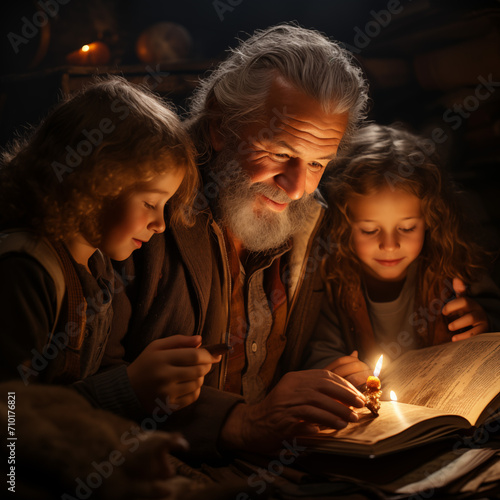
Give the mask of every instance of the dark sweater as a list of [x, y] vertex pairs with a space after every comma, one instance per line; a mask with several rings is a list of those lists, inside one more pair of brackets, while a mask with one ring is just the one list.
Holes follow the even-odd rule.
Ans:
[[96, 252], [89, 261], [90, 275], [84, 267], [76, 262], [67, 252], [79, 280], [85, 301], [76, 306], [76, 314], [85, 316], [85, 329], [81, 343], [75, 351], [79, 358], [79, 373], [69, 375], [65, 370], [69, 339], [75, 333], [75, 324], [68, 321], [67, 292], [63, 302], [60, 315], [51, 340], [47, 343], [53, 327], [56, 310], [56, 291], [52, 278], [40, 263], [27, 254], [17, 253], [4, 254], [0, 259], [0, 312], [2, 320], [0, 327], [0, 380], [22, 379], [26, 384], [31, 382], [52, 383], [72, 383], [85, 394], [90, 391], [99, 402], [100, 407], [122, 413], [120, 406], [116, 404], [117, 396], [127, 407], [127, 413], [139, 404], [127, 383], [125, 366], [106, 373], [94, 376], [99, 368], [110, 332], [112, 317], [111, 299], [113, 291], [114, 275], [109, 259]]

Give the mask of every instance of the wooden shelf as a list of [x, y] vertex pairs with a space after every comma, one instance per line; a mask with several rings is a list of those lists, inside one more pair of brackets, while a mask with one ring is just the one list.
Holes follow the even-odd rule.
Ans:
[[91, 82], [95, 76], [103, 76], [109, 74], [120, 75], [133, 83], [146, 85], [161, 95], [165, 94], [188, 95], [197, 85], [200, 77], [214, 65], [217, 61], [177, 61], [172, 63], [137, 65], [92, 67], [88, 66], [64, 66], [52, 68], [35, 72], [9, 75], [0, 78], [0, 91], [4, 92], [10, 90], [15, 86], [32, 83], [42, 80], [51, 79], [60, 80], [60, 88], [65, 94], [69, 94], [80, 89], [85, 85]]

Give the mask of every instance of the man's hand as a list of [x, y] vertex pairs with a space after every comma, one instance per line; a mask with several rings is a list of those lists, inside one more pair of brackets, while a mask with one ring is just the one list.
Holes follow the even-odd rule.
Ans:
[[147, 411], [152, 411], [156, 406], [155, 401], [157, 397], [174, 405], [176, 410], [182, 408], [197, 400], [206, 374], [210, 371], [212, 364], [221, 361], [221, 355], [213, 356], [206, 350], [202, 348], [198, 348], [201, 344], [201, 336], [193, 336], [176, 335], [156, 340], [149, 344], [133, 363], [128, 366], [127, 371], [131, 385], [141, 403]]
[[489, 325], [486, 313], [482, 307], [475, 301], [472, 298], [464, 296], [466, 289], [465, 284], [459, 278], [453, 278], [453, 288], [457, 297], [446, 304], [442, 310], [442, 314], [446, 316], [450, 316], [454, 319], [448, 324], [448, 328], [451, 332], [466, 328], [470, 328], [467, 331], [459, 333], [453, 336], [451, 340], [454, 341], [463, 340], [484, 332], [489, 332]]
[[371, 369], [363, 362], [358, 359], [358, 351], [354, 351], [348, 356], [344, 356], [337, 359], [328, 365], [326, 369], [344, 378], [356, 387], [359, 387], [366, 383], [368, 376], [373, 374]]
[[301, 434], [316, 434], [321, 426], [337, 429], [344, 428], [348, 423], [357, 421], [358, 417], [349, 406], [362, 407], [365, 401], [364, 396], [347, 381], [339, 376], [327, 370], [308, 370], [297, 372], [290, 372], [284, 375], [278, 384], [261, 402], [254, 405], [239, 404], [232, 410], [221, 431], [220, 442], [223, 447], [230, 449], [240, 449], [250, 451], [274, 451], [279, 449], [285, 439]]

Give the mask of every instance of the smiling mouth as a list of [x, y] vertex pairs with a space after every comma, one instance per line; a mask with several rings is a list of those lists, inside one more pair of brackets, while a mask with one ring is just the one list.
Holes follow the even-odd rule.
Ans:
[[375, 259], [377, 263], [381, 264], [380, 265], [388, 267], [395, 266], [400, 263], [403, 259], [404, 258], [400, 258], [400, 259], [387, 260], [383, 260]]
[[279, 212], [281, 212], [287, 208], [288, 204], [289, 203], [280, 203], [276, 202], [264, 195], [260, 195], [265, 204], [274, 211]]

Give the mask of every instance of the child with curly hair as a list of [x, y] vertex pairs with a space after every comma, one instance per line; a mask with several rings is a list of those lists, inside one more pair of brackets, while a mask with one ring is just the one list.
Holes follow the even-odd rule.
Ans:
[[159, 395], [182, 407], [196, 399], [205, 374], [217, 359], [199, 347], [202, 338], [177, 335], [151, 347], [146, 356], [148, 365], [157, 376], [156, 383], [145, 386], [134, 367], [122, 365], [96, 375], [111, 331], [112, 311], [115, 277], [110, 259], [122, 261], [165, 229], [164, 211], [168, 201], [171, 224], [189, 224], [189, 210], [199, 182], [193, 146], [178, 117], [164, 102], [146, 89], [129, 83], [121, 77], [110, 77], [91, 85], [60, 103], [25, 142], [19, 141], [3, 154], [0, 175], [0, 311], [2, 322], [0, 338], [0, 380], [22, 379], [26, 384], [32, 381], [69, 384], [77, 382], [92, 393], [102, 408], [118, 411], [113, 394], [118, 394], [122, 400], [136, 403], [144, 391], [156, 390]]
[[468, 238], [454, 187], [421, 145], [423, 139], [399, 128], [370, 124], [357, 133], [347, 154], [336, 161], [325, 187], [330, 208], [331, 253], [324, 262], [324, 275], [328, 293], [306, 359], [306, 368], [326, 368], [346, 378], [358, 387], [363, 383], [381, 353], [393, 359], [408, 350], [450, 341], [458, 341], [481, 333], [500, 330], [500, 291], [486, 275], [482, 266], [484, 252]]

